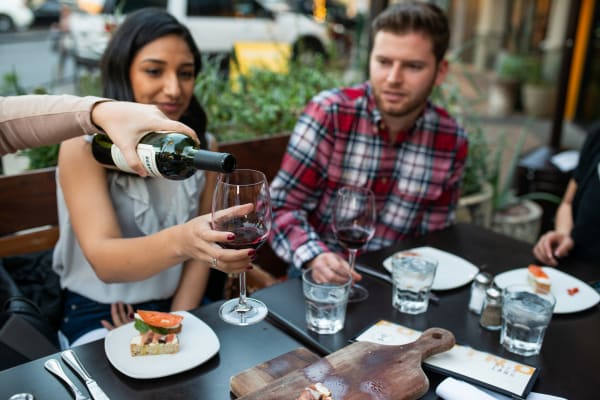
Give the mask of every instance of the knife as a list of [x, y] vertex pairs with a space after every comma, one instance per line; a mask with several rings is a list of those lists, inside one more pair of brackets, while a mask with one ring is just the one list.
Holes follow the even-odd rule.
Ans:
[[71, 350], [66, 350], [61, 353], [61, 357], [66, 364], [70, 366], [85, 383], [91, 395], [94, 400], [109, 400], [109, 398], [90, 375], [84, 367], [75, 352]]
[[75, 397], [75, 400], [90, 400], [90, 398], [83, 394], [79, 389], [69, 378], [65, 373], [58, 360], [56, 359], [48, 359], [44, 364], [45, 369], [54, 375], [68, 386]]

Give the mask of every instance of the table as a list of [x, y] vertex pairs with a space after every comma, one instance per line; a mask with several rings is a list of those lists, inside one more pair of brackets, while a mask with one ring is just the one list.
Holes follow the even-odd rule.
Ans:
[[[306, 329], [302, 291], [300, 278], [258, 291], [254, 296], [266, 303], [270, 310], [271, 320], [314, 351], [323, 354], [335, 351], [346, 345], [363, 330], [381, 318], [421, 331], [431, 327], [441, 327], [453, 332], [458, 344], [467, 344], [473, 348], [539, 367], [541, 372], [532, 390], [573, 399], [597, 398], [600, 388], [597, 374], [600, 369], [600, 346], [598, 339], [600, 328], [600, 314], [598, 305], [588, 310], [572, 314], [554, 315], [546, 334], [540, 356], [520, 357], [505, 350], [499, 343], [499, 333], [485, 330], [479, 326], [479, 317], [467, 311], [470, 292], [469, 285], [447, 291], [437, 291], [440, 303], [431, 305], [425, 314], [413, 316], [398, 312], [391, 305], [391, 284], [363, 274], [362, 284], [369, 290], [370, 296], [365, 302], [348, 304], [345, 328], [335, 335], [318, 335]], [[451, 228], [401, 243], [394, 247], [360, 256], [357, 262], [387, 274], [382, 265], [384, 259], [399, 250], [427, 245], [456, 254], [494, 275], [507, 270], [526, 266], [534, 261], [530, 245], [473, 225], [459, 224]], [[584, 281], [600, 280], [600, 267], [569, 261], [561, 264], [562, 269]], [[427, 371], [431, 384], [425, 399], [435, 399], [434, 389], [444, 377], [431, 371]]]
[[[217, 302], [200, 308], [191, 312], [208, 324], [216, 333], [220, 341], [220, 349], [218, 354], [205, 363], [191, 370], [173, 376], [156, 379], [143, 380], [133, 379], [122, 374], [112, 367], [105, 355], [103, 340], [92, 342], [74, 349], [90, 373], [111, 399], [197, 399], [218, 400], [231, 399], [229, 383], [231, 377], [246, 369], [284, 353], [302, 347], [301, 343], [265, 321], [249, 327], [232, 326], [221, 321], [217, 313], [221, 302]], [[67, 399], [72, 398], [59, 381], [44, 369], [43, 364], [48, 358], [61, 358], [56, 355], [35, 360], [0, 372], [0, 399], [8, 399], [10, 395], [19, 392], [28, 392], [34, 394], [36, 400], [49, 399]], [[81, 390], [87, 393], [84, 385], [61, 360], [64, 370]]]
[[[600, 347], [597, 340], [600, 323], [599, 306], [579, 313], [554, 316], [547, 332], [541, 354], [535, 357], [521, 358], [505, 351], [498, 343], [499, 333], [487, 331], [479, 327], [478, 318], [467, 311], [469, 296], [469, 286], [437, 292], [441, 302], [431, 305], [427, 313], [415, 316], [398, 313], [391, 305], [391, 287], [388, 282], [364, 275], [363, 283], [371, 293], [367, 302], [349, 304], [345, 329], [334, 335], [317, 335], [307, 331], [304, 316], [304, 304], [300, 279], [293, 279], [256, 292], [254, 296], [266, 302], [271, 312], [268, 319], [250, 327], [231, 326], [221, 321], [217, 313], [220, 301], [192, 311], [215, 331], [221, 344], [218, 355], [192, 370], [161, 379], [137, 380], [123, 375], [111, 366], [104, 353], [104, 341], [98, 341], [74, 348], [91, 374], [112, 399], [230, 399], [229, 382], [231, 377], [246, 369], [303, 346], [319, 354], [324, 355], [343, 347], [365, 328], [380, 319], [386, 319], [421, 331], [434, 326], [451, 330], [459, 343], [541, 367], [540, 375], [533, 390], [565, 397], [571, 400], [595, 399], [600, 389], [597, 373], [600, 369]], [[363, 255], [359, 259], [360, 263], [383, 272], [382, 261], [398, 250], [425, 245], [454, 253], [494, 274], [510, 269], [524, 266], [533, 261], [529, 245], [475, 226], [460, 224], [451, 228], [416, 239], [403, 242], [391, 248]], [[26, 391], [34, 394], [36, 399], [63, 399], [70, 398], [62, 384], [42, 367], [46, 357], [0, 372], [0, 399], [7, 399], [11, 394]], [[600, 279], [599, 267], [566, 261], [563, 266], [569, 273], [585, 281]], [[427, 370], [431, 385], [424, 399], [435, 399], [434, 388], [445, 377]], [[65, 366], [66, 372], [80, 389], [85, 389], [83, 383]]]

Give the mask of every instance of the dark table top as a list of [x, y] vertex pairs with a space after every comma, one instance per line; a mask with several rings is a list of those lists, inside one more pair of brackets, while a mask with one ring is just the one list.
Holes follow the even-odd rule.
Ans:
[[[205, 363], [188, 371], [168, 377], [141, 380], [127, 377], [118, 371], [109, 363], [104, 351], [104, 339], [74, 348], [74, 349], [89, 372], [111, 399], [198, 399], [217, 400], [231, 399], [229, 384], [231, 377], [246, 369], [302, 346], [299, 342], [264, 321], [255, 325], [244, 327], [233, 326], [222, 322], [217, 314], [220, 303], [214, 303], [191, 312], [210, 326], [218, 336], [220, 343], [219, 353]], [[43, 364], [48, 358], [61, 358], [57, 355], [32, 361], [4, 371], [0, 372], [0, 399], [8, 399], [13, 393], [26, 392], [34, 394], [36, 400], [72, 398], [59, 381], [44, 369]], [[61, 360], [62, 367], [72, 380], [84, 393], [88, 393], [85, 386]]]
[[[600, 346], [598, 339], [600, 328], [600, 314], [598, 305], [584, 311], [571, 314], [555, 314], [547, 331], [540, 356], [521, 357], [508, 352], [499, 343], [499, 331], [487, 331], [479, 326], [479, 317], [467, 311], [471, 285], [449, 290], [436, 292], [441, 302], [431, 305], [426, 313], [414, 316], [398, 312], [391, 305], [392, 288], [390, 283], [363, 274], [362, 284], [369, 290], [370, 296], [365, 302], [348, 304], [345, 328], [335, 335], [318, 335], [306, 329], [304, 304], [300, 279], [294, 279], [259, 291], [253, 296], [265, 302], [271, 311], [270, 319], [314, 351], [323, 354], [335, 351], [346, 345], [366, 328], [382, 318], [421, 331], [431, 327], [439, 327], [447, 329], [454, 333], [458, 344], [468, 345], [478, 350], [489, 352], [512, 360], [540, 367], [540, 374], [533, 388], [534, 391], [575, 399], [597, 398], [600, 388], [597, 374], [600, 369]], [[399, 250], [428, 245], [460, 256], [494, 275], [507, 270], [526, 266], [534, 261], [530, 245], [473, 225], [460, 224], [452, 228], [398, 244], [392, 248], [360, 256], [358, 262], [380, 272], [387, 273], [382, 265], [384, 259]], [[564, 271], [586, 282], [600, 279], [600, 267], [566, 261], [560, 266]], [[434, 388], [445, 377], [428, 370], [431, 383], [429, 393], [423, 398], [435, 400]]]
[[[600, 347], [597, 340], [600, 323], [599, 306], [577, 313], [554, 316], [546, 335], [541, 354], [535, 357], [521, 358], [504, 351], [498, 342], [500, 333], [487, 331], [479, 327], [478, 318], [466, 310], [469, 297], [469, 285], [446, 291], [438, 291], [439, 304], [431, 304], [426, 314], [411, 316], [397, 312], [391, 307], [391, 285], [384, 281], [364, 275], [363, 283], [371, 293], [366, 302], [349, 304], [345, 329], [336, 335], [317, 335], [307, 331], [304, 316], [304, 303], [300, 280], [295, 279], [261, 290], [253, 296], [266, 302], [271, 312], [267, 320], [249, 327], [235, 327], [222, 322], [217, 314], [219, 302], [192, 311], [217, 333], [221, 345], [218, 354], [198, 367], [176, 375], [156, 379], [140, 380], [127, 377], [112, 367], [105, 355], [103, 339], [74, 349], [93, 377], [112, 399], [230, 399], [229, 383], [231, 377], [246, 369], [303, 346], [323, 355], [342, 348], [365, 328], [380, 319], [386, 319], [421, 331], [434, 326], [445, 328], [453, 332], [458, 342], [511, 359], [541, 367], [541, 374], [532, 390], [573, 399], [595, 399], [600, 391], [600, 381], [596, 378], [600, 367]], [[399, 244], [395, 247], [359, 257], [359, 263], [384, 272], [381, 261], [398, 250], [427, 245], [454, 253], [494, 274], [510, 269], [527, 266], [532, 261], [531, 246], [475, 226], [458, 225], [453, 228]], [[42, 367], [46, 357], [0, 372], [0, 399], [7, 399], [11, 394], [26, 391], [34, 394], [36, 399], [61, 399], [72, 398], [60, 382]], [[567, 261], [562, 266], [564, 270], [584, 281], [600, 279], [600, 268]], [[431, 383], [426, 399], [436, 399], [433, 390], [444, 377], [431, 371], [426, 371]], [[85, 390], [85, 385], [65, 366], [66, 372], [80, 389]]]

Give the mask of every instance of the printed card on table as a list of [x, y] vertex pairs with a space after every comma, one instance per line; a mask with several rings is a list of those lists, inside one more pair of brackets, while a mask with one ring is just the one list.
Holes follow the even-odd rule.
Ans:
[[[424, 364], [443, 373], [483, 386], [502, 393], [524, 397], [528, 394], [539, 372], [537, 368], [530, 365], [520, 363], [485, 352], [479, 351], [467, 346], [455, 345], [451, 350], [430, 357], [424, 360]], [[422, 332], [405, 327], [382, 319], [366, 330], [357, 337], [356, 341], [365, 341], [388, 345], [401, 345], [410, 343], [418, 339]]]

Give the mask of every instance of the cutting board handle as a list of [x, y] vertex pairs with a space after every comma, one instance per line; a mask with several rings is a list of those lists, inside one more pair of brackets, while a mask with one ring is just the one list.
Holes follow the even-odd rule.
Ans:
[[423, 332], [414, 344], [421, 352], [423, 360], [432, 355], [440, 353], [451, 349], [455, 344], [455, 337], [450, 331], [440, 328], [429, 328]]

